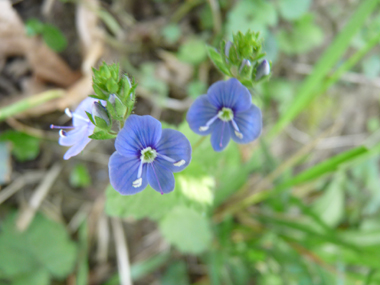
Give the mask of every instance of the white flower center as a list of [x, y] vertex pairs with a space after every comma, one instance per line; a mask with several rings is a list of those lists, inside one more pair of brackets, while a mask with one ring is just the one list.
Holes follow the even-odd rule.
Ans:
[[142, 177], [143, 164], [146, 163], [153, 163], [157, 156], [171, 163], [173, 163], [174, 166], [179, 167], [183, 166], [186, 162], [184, 159], [177, 161], [165, 155], [161, 154], [159, 154], [156, 150], [151, 148], [152, 147], [147, 147], [141, 151], [140, 162], [140, 164], [138, 170], [137, 179], [133, 181], [132, 185], [136, 188], [140, 187], [142, 184]]
[[233, 111], [229, 108], [223, 107], [218, 113], [218, 118], [225, 122], [229, 122], [229, 121], [233, 120], [234, 116]]
[[157, 154], [156, 150], [152, 149], [151, 147], [147, 147], [141, 151], [141, 155], [140, 160], [141, 158], [142, 163], [150, 163], [154, 161], [157, 156]]

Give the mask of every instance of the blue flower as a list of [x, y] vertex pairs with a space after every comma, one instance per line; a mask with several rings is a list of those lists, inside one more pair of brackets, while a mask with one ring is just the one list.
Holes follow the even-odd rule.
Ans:
[[154, 189], [162, 194], [170, 192], [174, 190], [175, 183], [173, 172], [178, 172], [183, 170], [190, 163], [191, 157], [191, 145], [187, 138], [180, 132], [172, 129], [162, 129], [161, 122], [150, 116], [143, 116], [131, 115], [127, 119], [123, 128], [119, 133], [116, 139], [115, 144], [116, 152], [114, 152], [109, 161], [109, 172], [110, 182], [114, 189], [124, 195], [131, 195], [140, 192], [149, 184]]
[[197, 98], [187, 113], [187, 120], [191, 129], [196, 133], [202, 135], [206, 135], [211, 134], [211, 142], [212, 146], [215, 151], [222, 151], [228, 144], [231, 137], [236, 142], [242, 144], [248, 143], [259, 137], [262, 129], [262, 119], [260, 109], [251, 102], [251, 95], [248, 89], [241, 84], [237, 79], [233, 78], [226, 81], [219, 81], [213, 84], [208, 90], [207, 95], [203, 95]]
[[[64, 110], [69, 117], [72, 117], [73, 126], [71, 127], [59, 126], [51, 125], [51, 128], [57, 128], [61, 129], [59, 133], [60, 135], [59, 144], [63, 146], [71, 146], [65, 154], [63, 158], [67, 160], [70, 158], [79, 154], [91, 140], [88, 136], [92, 135], [95, 127], [88, 118], [85, 111], [91, 113], [92, 107], [96, 100], [90, 97], [88, 97], [80, 103], [74, 112], [72, 112], [68, 109]], [[74, 129], [68, 132], [67, 132], [62, 129]]]

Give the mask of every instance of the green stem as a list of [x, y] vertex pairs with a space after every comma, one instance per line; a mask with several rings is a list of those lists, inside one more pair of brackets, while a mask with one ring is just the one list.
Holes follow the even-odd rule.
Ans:
[[192, 145], [192, 151], [193, 151], [201, 145], [204, 140], [205, 140], [206, 136], [202, 136], [194, 145], [193, 147]]
[[15, 103], [0, 109], [0, 122], [7, 119], [8, 118], [32, 108], [40, 105], [46, 102], [63, 96], [65, 92], [64, 90], [60, 89], [53, 89], [25, 99], [19, 101]]
[[367, 42], [366, 46], [357, 52], [346, 61], [328, 78], [322, 86], [320, 92], [319, 90], [319, 94], [326, 92], [328, 88], [341, 78], [342, 75], [346, 72], [354, 67], [358, 62], [360, 60], [376, 45], [379, 43], [380, 39], [380, 33], [379, 33]]
[[347, 49], [354, 35], [356, 34], [366, 21], [378, 4], [378, 0], [362, 0], [359, 5], [344, 28], [339, 33], [336, 38], [323, 54], [317, 63], [311, 74], [309, 75], [300, 88], [291, 107], [287, 110], [270, 131], [268, 135], [269, 139], [273, 139], [306, 108], [320, 93], [316, 93], [315, 90], [319, 90], [318, 88], [328, 73], [337, 63]]
[[205, 1], [203, 0], [187, 0], [175, 11], [171, 19], [172, 24], [173, 23], [177, 23], [178, 22], [195, 7], [203, 3]]

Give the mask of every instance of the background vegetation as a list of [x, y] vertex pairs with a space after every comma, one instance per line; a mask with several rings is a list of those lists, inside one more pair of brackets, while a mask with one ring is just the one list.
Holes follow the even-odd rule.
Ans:
[[[380, 284], [380, 179], [379, 175], [380, 131], [379, 79], [380, 3], [376, 0], [243, 0], [239, 1], [225, 0], [103, 0], [2, 0], [0, 7], [0, 284], [130, 284], [130, 279], [136, 284], [329, 284]], [[149, 187], [135, 196], [122, 196], [108, 186], [108, 158], [114, 150], [113, 142], [94, 141], [77, 157], [63, 162], [64, 148], [57, 145], [58, 133], [49, 129], [50, 124], [64, 124], [69, 121], [62, 111], [67, 107], [73, 107], [92, 92], [91, 67], [97, 67], [102, 60], [111, 63], [118, 62], [122, 71], [136, 78], [138, 102], [134, 112], [140, 115], [149, 114], [161, 120], [164, 125], [177, 128], [189, 138], [194, 148], [192, 162], [186, 170], [176, 174], [176, 190], [164, 197]], [[264, 132], [257, 142], [242, 146], [231, 143], [223, 153], [214, 153], [208, 141], [191, 132], [184, 119], [186, 111], [196, 97], [205, 93], [209, 85], [224, 78], [209, 59], [206, 45], [218, 47], [222, 39], [231, 39], [232, 33], [249, 29], [260, 32], [264, 40], [264, 50], [272, 64], [272, 78], [251, 90], [254, 102], [263, 110]]]

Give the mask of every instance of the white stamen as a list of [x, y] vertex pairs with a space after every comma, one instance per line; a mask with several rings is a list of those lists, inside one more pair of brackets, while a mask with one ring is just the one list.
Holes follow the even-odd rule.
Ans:
[[199, 131], [206, 131], [208, 130], [210, 125], [217, 119], [218, 119], [218, 114], [216, 115], [207, 122], [205, 126], [203, 126], [199, 127]]
[[82, 120], [86, 122], [90, 122], [90, 121], [87, 116], [85, 119], [83, 116], [73, 113], [72, 112], [72, 116], [78, 119]]
[[59, 132], [59, 135], [62, 137], [66, 137], [67, 136], [65, 131], [61, 129]]
[[172, 165], [179, 167], [185, 164], [187, 162], [185, 160], [181, 160], [177, 162]]
[[72, 113], [70, 109], [68, 108], [66, 108], [65, 111], [66, 115], [71, 118], [72, 118]]
[[141, 186], [142, 184], [142, 178], [138, 178], [137, 180], [133, 181], [132, 186], [133, 184], [133, 187], [137, 188]]
[[244, 138], [243, 137], [243, 134], [237, 131], [235, 131], [235, 135], [240, 139]]

